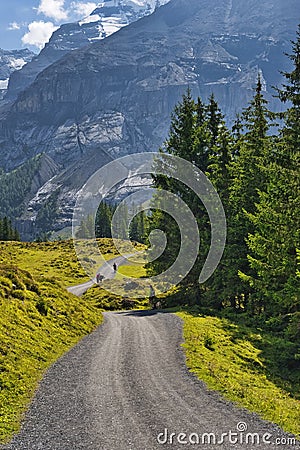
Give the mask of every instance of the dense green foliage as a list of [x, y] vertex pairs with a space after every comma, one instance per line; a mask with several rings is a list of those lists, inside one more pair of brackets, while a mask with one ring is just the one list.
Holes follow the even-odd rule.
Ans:
[[[95, 221], [92, 215], [85, 218], [81, 223], [76, 234], [78, 238], [92, 238], [94, 234], [98, 238], [111, 238], [113, 233], [114, 238], [124, 239], [128, 239], [127, 232], [128, 217], [130, 212], [132, 219], [129, 225], [129, 236], [131, 240], [143, 243], [145, 242], [145, 231], [146, 215], [144, 211], [138, 211], [133, 203], [129, 208], [124, 201], [120, 205], [116, 204], [112, 204], [102, 201], [99, 206], [97, 211]], [[112, 224], [113, 216], [118, 208], [117, 220]]]
[[16, 228], [12, 226], [12, 223], [10, 219], [9, 219], [5, 216], [2, 220], [0, 217], [0, 241], [19, 241], [20, 237], [18, 232]]
[[12, 172], [6, 173], [0, 168], [0, 215], [6, 215], [12, 218], [20, 216], [24, 210], [25, 204], [24, 200], [30, 192], [33, 178], [37, 171], [40, 165], [41, 155], [38, 155], [23, 164]]
[[266, 311], [268, 315], [277, 314], [293, 314], [299, 321], [300, 309], [300, 285], [298, 252], [300, 247], [300, 139], [300, 26], [297, 41], [293, 43], [293, 54], [289, 56], [295, 66], [291, 73], [285, 73], [286, 82], [281, 89], [278, 89], [279, 97], [283, 102], [289, 101], [289, 106], [284, 115], [284, 125], [280, 130], [278, 139], [275, 139], [268, 153], [270, 156], [264, 168], [266, 183], [264, 189], [260, 189], [256, 209], [249, 214], [252, 226], [252, 231], [248, 236], [249, 262], [254, 274], [248, 277], [249, 284], [254, 287], [255, 300], [259, 302], [259, 307]]
[[[286, 82], [278, 92], [279, 98], [287, 105], [286, 112], [280, 116], [280, 126], [275, 123], [277, 115], [268, 110], [268, 104], [264, 98], [261, 80], [259, 75], [253, 99], [237, 120], [232, 130], [226, 128], [223, 117], [213, 96], [204, 104], [201, 99], [194, 101], [189, 90], [175, 109], [172, 118], [169, 136], [159, 154], [156, 164], [164, 165], [164, 153], [176, 155], [192, 162], [204, 172], [215, 186], [223, 203], [227, 218], [227, 244], [222, 260], [214, 274], [205, 284], [199, 285], [198, 278], [210, 245], [210, 227], [207, 213], [195, 194], [177, 180], [164, 176], [154, 176], [154, 182], [157, 189], [166, 189], [180, 196], [190, 208], [197, 221], [201, 237], [201, 244], [198, 259], [191, 273], [181, 282], [177, 302], [213, 308], [219, 311], [228, 309], [239, 314], [243, 313], [263, 324], [272, 324], [272, 328], [288, 335], [290, 339], [300, 342], [300, 297], [299, 248], [300, 219], [299, 185], [300, 171], [299, 162], [300, 140], [300, 27], [290, 57], [294, 67], [292, 71], [284, 74]], [[159, 199], [154, 199], [149, 229], [159, 228], [166, 232], [168, 240], [167, 248], [161, 257], [148, 265], [149, 274], [157, 274], [167, 269], [177, 256], [180, 243], [180, 235], [174, 220], [160, 210]], [[291, 358], [299, 365], [299, 352], [295, 351]]]

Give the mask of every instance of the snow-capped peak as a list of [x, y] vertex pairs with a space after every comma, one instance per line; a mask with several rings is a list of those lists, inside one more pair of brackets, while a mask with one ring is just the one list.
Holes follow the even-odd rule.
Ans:
[[169, 2], [169, 0], [106, 0], [98, 4], [97, 8], [88, 16], [79, 22], [78, 22], [84, 33], [90, 42], [105, 38], [125, 26], [141, 18], [154, 12], [155, 9]]
[[[19, 93], [31, 83], [40, 72], [70, 51], [81, 48], [89, 44], [105, 38], [133, 22], [155, 11], [155, 9], [169, 2], [169, 0], [102, 0], [90, 15], [77, 22], [63, 24], [53, 33], [49, 41], [37, 56], [30, 63], [25, 65], [22, 69], [14, 73], [10, 79], [6, 96], [6, 100], [11, 100], [16, 98]], [[2, 91], [2, 97], [7, 86], [9, 74], [4, 77], [0, 76]], [[1, 57], [0, 59], [0, 70], [1, 68]], [[17, 60], [14, 64], [18, 64]]]
[[33, 58], [34, 54], [27, 49], [15, 50], [4, 50], [0, 49], [0, 101], [1, 101], [6, 92], [8, 85], [9, 77], [13, 71], [19, 70], [27, 63]]

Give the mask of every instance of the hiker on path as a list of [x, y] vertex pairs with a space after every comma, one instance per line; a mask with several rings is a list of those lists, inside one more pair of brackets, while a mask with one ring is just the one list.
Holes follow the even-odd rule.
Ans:
[[99, 273], [97, 273], [96, 278], [97, 284], [101, 283], [103, 281], [104, 277], [105, 276]]
[[152, 309], [156, 309], [155, 292], [155, 291], [152, 285], [150, 285], [150, 291], [149, 298], [149, 302], [152, 307]]

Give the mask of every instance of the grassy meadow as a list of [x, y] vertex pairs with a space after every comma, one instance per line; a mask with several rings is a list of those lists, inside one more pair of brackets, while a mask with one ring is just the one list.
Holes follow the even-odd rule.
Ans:
[[[106, 280], [99, 286], [91, 287], [80, 299], [67, 292], [66, 287], [85, 282], [88, 278], [78, 261], [71, 241], [39, 243], [0, 242], [0, 442], [6, 442], [18, 429], [25, 410], [45, 370], [85, 335], [94, 330], [102, 321], [102, 311], [150, 307], [147, 299], [130, 299], [131, 290], [124, 290], [125, 297], [113, 295], [104, 288], [116, 283], [123, 289], [127, 281], [123, 277], [145, 278], [146, 272], [142, 264], [132, 261], [131, 265], [119, 266], [115, 281]], [[177, 313], [183, 321], [185, 343], [183, 344], [189, 369], [212, 389], [219, 391], [225, 397], [241, 406], [258, 413], [262, 417], [276, 423], [286, 430], [299, 436], [300, 410], [300, 375], [298, 369], [287, 364], [289, 353], [295, 351], [294, 344], [280, 336], [249, 326], [240, 319], [218, 316], [212, 312], [175, 308], [168, 311]], [[112, 240], [100, 239], [98, 243], [106, 260], [117, 256]], [[163, 303], [168, 301], [167, 294], [159, 296]]]
[[[0, 264], [11, 264], [16, 265], [22, 269], [29, 270], [32, 274], [42, 278], [47, 277], [54, 277], [58, 280], [65, 286], [88, 281], [87, 275], [77, 259], [72, 240], [67, 241], [47, 242], [36, 243], [20, 242], [0, 242]], [[99, 239], [98, 244], [105, 259], [110, 259], [118, 255], [111, 239]]]
[[[71, 285], [81, 284], [89, 279], [77, 259], [72, 240], [64, 241], [35, 243], [19, 242], [0, 242], [0, 442], [6, 442], [19, 428], [23, 414], [45, 370], [85, 335], [94, 330], [103, 320], [102, 311], [129, 308], [138, 308], [145, 307], [147, 302], [140, 301], [132, 302], [110, 294], [105, 289], [95, 286], [80, 298], [68, 293], [66, 288]], [[111, 239], [98, 239], [98, 245], [105, 260], [109, 260], [119, 255]], [[145, 272], [142, 266], [118, 267], [117, 282], [122, 283], [123, 275], [143, 276]], [[136, 244], [137, 251], [145, 247]], [[87, 241], [87, 258], [89, 243]], [[122, 242], [118, 244], [122, 247]]]
[[241, 318], [237, 320], [207, 315], [186, 310], [176, 313], [183, 320], [184, 332], [184, 347], [186, 355], [187, 366], [197, 377], [205, 382], [209, 388], [219, 391], [224, 397], [249, 410], [257, 413], [263, 418], [277, 424], [286, 431], [294, 434], [300, 437], [300, 374], [296, 367], [289, 367], [287, 362], [289, 354], [294, 351], [295, 344], [273, 334], [244, 325]]
[[[5, 442], [18, 430], [21, 418], [43, 374], [47, 368], [85, 335], [94, 330], [102, 321], [101, 309], [91, 298], [78, 298], [67, 292], [67, 286], [81, 283], [88, 280], [87, 276], [77, 260], [72, 241], [33, 243], [19, 242], [0, 242], [0, 442]], [[97, 241], [106, 260], [117, 256], [111, 239], [103, 239]]]
[[[134, 294], [138, 294], [143, 292], [138, 286], [127, 291], [126, 290], [127, 277], [142, 278], [146, 276], [146, 271], [144, 267], [134, 262], [130, 265], [123, 265], [118, 267], [114, 280], [105, 280], [98, 286], [94, 286], [87, 291], [82, 297], [84, 300], [91, 301], [99, 308], [105, 310], [140, 309], [148, 308], [149, 306], [148, 298], [134, 298]], [[110, 292], [110, 288], [117, 289], [122, 295], [117, 295]], [[145, 288], [147, 289], [147, 284], [145, 284]]]

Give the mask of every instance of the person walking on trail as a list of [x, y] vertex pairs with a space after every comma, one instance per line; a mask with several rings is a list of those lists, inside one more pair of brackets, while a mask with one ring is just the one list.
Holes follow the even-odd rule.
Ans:
[[117, 264], [115, 263], [113, 263], [113, 269], [115, 273], [117, 270]]
[[105, 276], [99, 273], [97, 273], [96, 278], [97, 284], [99, 284], [103, 281], [104, 277]]
[[150, 306], [153, 308], [151, 309], [156, 309], [155, 292], [155, 291], [152, 285], [150, 285], [150, 289], [149, 300]]

